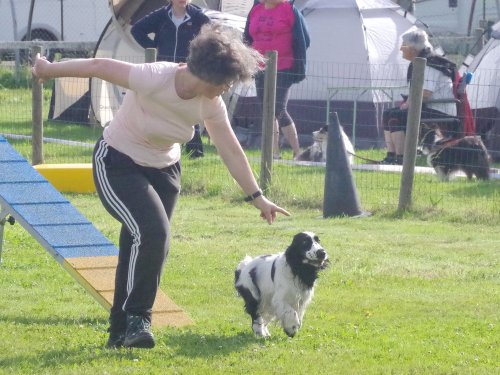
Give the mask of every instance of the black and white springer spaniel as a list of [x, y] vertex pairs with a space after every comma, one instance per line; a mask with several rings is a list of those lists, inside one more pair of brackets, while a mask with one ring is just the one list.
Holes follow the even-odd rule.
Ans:
[[327, 253], [320, 243], [318, 236], [311, 232], [302, 232], [295, 235], [291, 244], [285, 252], [253, 258], [247, 256], [238, 266], [235, 272], [235, 287], [239, 294], [244, 299], [246, 312], [252, 317], [252, 328], [255, 334], [262, 337], [269, 337], [268, 324], [275, 319], [279, 320], [284, 331], [289, 337], [295, 336], [301, 326], [306, 307], [310, 303], [313, 296], [315, 282], [318, 277], [318, 272], [326, 267], [329, 263]]

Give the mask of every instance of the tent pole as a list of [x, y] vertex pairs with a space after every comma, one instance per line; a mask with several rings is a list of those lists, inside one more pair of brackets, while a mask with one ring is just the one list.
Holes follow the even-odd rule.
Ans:
[[60, 8], [60, 12], [61, 28], [61, 41], [64, 41], [64, 8], [63, 4], [64, 0], [60, 0], [60, 4], [61, 4]]
[[473, 19], [474, 9], [475, 11], [476, 0], [472, 0], [469, 16], [467, 34], [467, 36], [471, 36], [472, 23]]
[[28, 25], [27, 36], [27, 40], [30, 41], [31, 41], [31, 34], [32, 22], [35, 0], [31, 0], [29, 12]]

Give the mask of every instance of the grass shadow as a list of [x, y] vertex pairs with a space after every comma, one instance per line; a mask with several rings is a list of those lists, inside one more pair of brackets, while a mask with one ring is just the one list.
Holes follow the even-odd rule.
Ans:
[[[252, 344], [258, 343], [262, 340], [258, 338], [251, 332], [239, 332], [222, 334], [204, 333], [174, 329], [155, 330], [157, 348], [163, 346], [168, 347], [177, 355], [193, 358], [198, 357], [208, 358], [215, 356], [224, 356], [233, 352], [237, 352]], [[0, 314], [0, 323], [4, 322], [20, 326], [25, 326], [32, 330], [37, 330], [37, 326], [74, 326], [76, 331], [80, 325], [90, 326], [98, 325], [103, 327], [103, 334], [108, 323], [106, 319], [94, 319], [82, 317], [74, 319], [57, 317], [45, 317], [10, 315]], [[76, 350], [68, 348], [58, 351], [50, 351], [42, 353], [40, 362], [49, 367], [57, 362], [51, 362], [51, 358], [60, 358], [64, 356], [65, 362], [70, 361], [73, 354], [77, 356]], [[0, 367], [14, 364], [27, 359], [25, 355], [13, 358], [0, 358]], [[104, 349], [104, 341], [102, 347], [97, 347], [79, 344], [86, 351]], [[126, 348], [115, 352], [127, 353]], [[73, 364], [78, 364], [78, 360], [74, 360]], [[37, 353], [37, 358], [41, 355]]]
[[167, 346], [174, 350], [175, 354], [191, 358], [203, 357], [204, 358], [210, 358], [216, 356], [225, 356], [231, 353], [240, 351], [250, 345], [258, 343], [261, 339], [257, 338], [252, 332], [238, 332], [232, 335], [216, 334], [206, 334], [190, 332], [181, 332], [177, 335], [168, 334], [164, 337], [160, 337], [158, 341], [163, 343]]
[[39, 317], [32, 315], [27, 316], [17, 315], [10, 315], [0, 314], [0, 322], [6, 322], [18, 325], [25, 325], [31, 327], [39, 325], [51, 325], [55, 326], [64, 325], [64, 326], [73, 325], [77, 326], [80, 325], [92, 325], [99, 324], [106, 325], [108, 324], [106, 319], [94, 319], [90, 318], [80, 317], [74, 319], [68, 318], [63, 318], [58, 316], [48, 317]]
[[137, 357], [137, 352], [133, 350], [109, 350], [104, 348], [104, 344], [100, 346], [80, 344], [69, 348], [66, 346], [56, 350], [51, 350], [39, 351], [32, 353], [28, 353], [24, 352], [17, 355], [6, 356], [0, 359], [0, 368], [7, 369], [19, 368], [19, 364], [31, 363], [36, 364], [36, 368], [44, 373], [51, 373], [52, 370], [60, 369], [62, 364], [67, 368], [75, 368], [88, 364], [90, 356], [95, 359], [100, 357], [104, 358], [108, 361], [119, 360], [123, 359], [133, 362]]

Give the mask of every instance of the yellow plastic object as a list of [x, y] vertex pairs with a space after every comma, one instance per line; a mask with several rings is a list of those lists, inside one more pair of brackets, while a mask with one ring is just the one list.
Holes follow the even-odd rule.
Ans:
[[92, 174], [92, 164], [88, 163], [76, 163], [74, 164], [45, 164], [35, 165], [34, 168], [52, 184], [58, 191], [62, 192], [85, 193], [91, 193], [96, 191]]

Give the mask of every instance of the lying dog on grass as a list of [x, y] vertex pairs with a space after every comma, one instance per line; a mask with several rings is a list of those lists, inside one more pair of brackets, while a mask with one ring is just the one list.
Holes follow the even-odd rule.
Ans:
[[[312, 132], [313, 140], [313, 144], [307, 148], [295, 158], [298, 161], [305, 161], [322, 162], [326, 162], [328, 133], [328, 126], [326, 125], [320, 129]], [[350, 165], [353, 165], [354, 148], [348, 137], [341, 126], [340, 129], [343, 142], [347, 153], [347, 157]]]
[[319, 239], [313, 232], [301, 232], [294, 236], [292, 243], [284, 252], [271, 255], [265, 255], [254, 258], [247, 256], [238, 266], [235, 272], [235, 287], [239, 294], [244, 299], [246, 312], [252, 317], [252, 328], [255, 334], [262, 337], [270, 336], [268, 324], [275, 319], [279, 320], [284, 331], [289, 337], [295, 336], [301, 326], [306, 307], [311, 301], [318, 272], [326, 267], [329, 263], [327, 253], [319, 243]]

